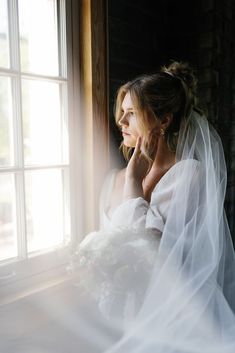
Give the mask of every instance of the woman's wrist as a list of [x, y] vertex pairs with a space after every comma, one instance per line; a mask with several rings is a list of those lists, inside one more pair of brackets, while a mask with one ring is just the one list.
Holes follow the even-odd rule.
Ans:
[[123, 201], [124, 201], [131, 198], [143, 197], [143, 191], [142, 182], [135, 180], [137, 179], [131, 178], [132, 179], [127, 178], [129, 179], [125, 181], [123, 193]]

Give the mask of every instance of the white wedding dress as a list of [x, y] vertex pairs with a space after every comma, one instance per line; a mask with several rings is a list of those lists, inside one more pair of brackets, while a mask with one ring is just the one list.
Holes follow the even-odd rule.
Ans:
[[103, 186], [100, 199], [100, 231], [89, 233], [79, 245], [77, 252], [80, 267], [86, 271], [81, 282], [98, 303], [100, 310], [105, 317], [112, 320], [117, 319], [120, 326], [120, 319], [123, 325], [130, 325], [143, 300], [153, 268], [158, 255], [158, 251], [172, 196], [177, 188], [178, 184], [183, 182], [177, 178], [182, 172], [193, 175], [196, 181], [199, 171], [199, 162], [193, 159], [178, 162], [166, 172], [155, 187], [152, 193], [150, 203], [141, 197], [130, 199], [123, 202], [114, 209], [110, 217], [108, 213], [109, 202], [118, 169], [113, 169], [108, 175]]
[[[224, 210], [224, 201], [227, 177], [226, 168], [221, 141], [215, 130], [210, 126], [205, 118], [193, 111], [186, 125], [181, 127], [176, 154], [177, 162], [160, 180], [154, 188], [149, 203], [141, 197], [134, 198], [124, 201], [115, 208], [110, 216], [108, 212], [109, 200], [117, 170], [111, 171], [104, 184], [100, 202], [100, 230], [87, 235], [78, 246], [74, 259], [74, 268], [78, 267], [81, 274], [79, 282], [87, 292], [87, 297], [92, 297], [100, 315], [108, 320], [109, 332], [121, 332], [119, 339], [108, 346], [100, 343], [100, 335], [93, 338], [97, 345], [97, 352], [118, 353], [235, 353], [235, 257], [230, 234]], [[104, 340], [105, 331], [101, 336]]]

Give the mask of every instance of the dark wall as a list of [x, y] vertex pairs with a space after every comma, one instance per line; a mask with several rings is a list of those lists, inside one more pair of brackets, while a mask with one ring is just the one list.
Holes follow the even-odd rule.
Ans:
[[235, 72], [233, 63], [235, 58], [235, 2], [231, 0], [142, 0], [108, 0], [109, 42], [109, 75], [111, 139], [115, 141], [115, 149], [119, 144], [121, 137], [114, 123], [113, 108], [114, 100], [117, 88], [123, 83], [142, 73], [155, 72], [162, 64], [169, 64], [170, 60], [188, 61], [196, 70], [199, 80], [199, 86], [198, 93], [201, 105], [207, 110], [209, 119], [218, 131], [222, 139], [228, 170], [228, 185], [225, 205], [231, 231], [235, 236], [235, 210], [234, 206], [235, 194]]

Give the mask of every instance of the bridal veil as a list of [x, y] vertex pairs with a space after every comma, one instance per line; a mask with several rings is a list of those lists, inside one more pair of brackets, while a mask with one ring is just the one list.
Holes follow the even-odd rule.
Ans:
[[[174, 184], [170, 191], [170, 199], [167, 216], [164, 220], [164, 226], [160, 233], [155, 229], [147, 228], [132, 221], [132, 226], [122, 225], [88, 235], [78, 248], [76, 262], [85, 270], [82, 281], [88, 289], [88, 293], [93, 296], [101, 314], [107, 317], [108, 332], [120, 332], [119, 337], [108, 347], [98, 343], [105, 341], [105, 331], [103, 341], [93, 333], [92, 339], [97, 342], [97, 352], [160, 353], [231, 353], [235, 352], [235, 259], [231, 237], [224, 210], [224, 204], [227, 176], [225, 161], [221, 141], [217, 133], [204, 116], [193, 109], [188, 120], [181, 124], [176, 154], [177, 160], [173, 173]], [[132, 207], [138, 207], [135, 199], [127, 201], [130, 211]], [[124, 316], [122, 312], [130, 310], [133, 314]], [[137, 303], [137, 310], [132, 311], [133, 301]], [[117, 310], [111, 311], [110, 306]], [[100, 289], [105, 285], [105, 290]]]

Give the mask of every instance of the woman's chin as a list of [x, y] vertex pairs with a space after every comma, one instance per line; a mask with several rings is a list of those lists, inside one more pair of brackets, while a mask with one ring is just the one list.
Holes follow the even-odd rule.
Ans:
[[124, 138], [123, 143], [126, 147], [129, 147], [134, 148], [135, 147], [135, 143], [131, 143], [130, 141], [125, 141], [125, 140]]
[[129, 135], [125, 136], [123, 138], [123, 143], [126, 147], [130, 147], [134, 148], [136, 144], [136, 139]]

